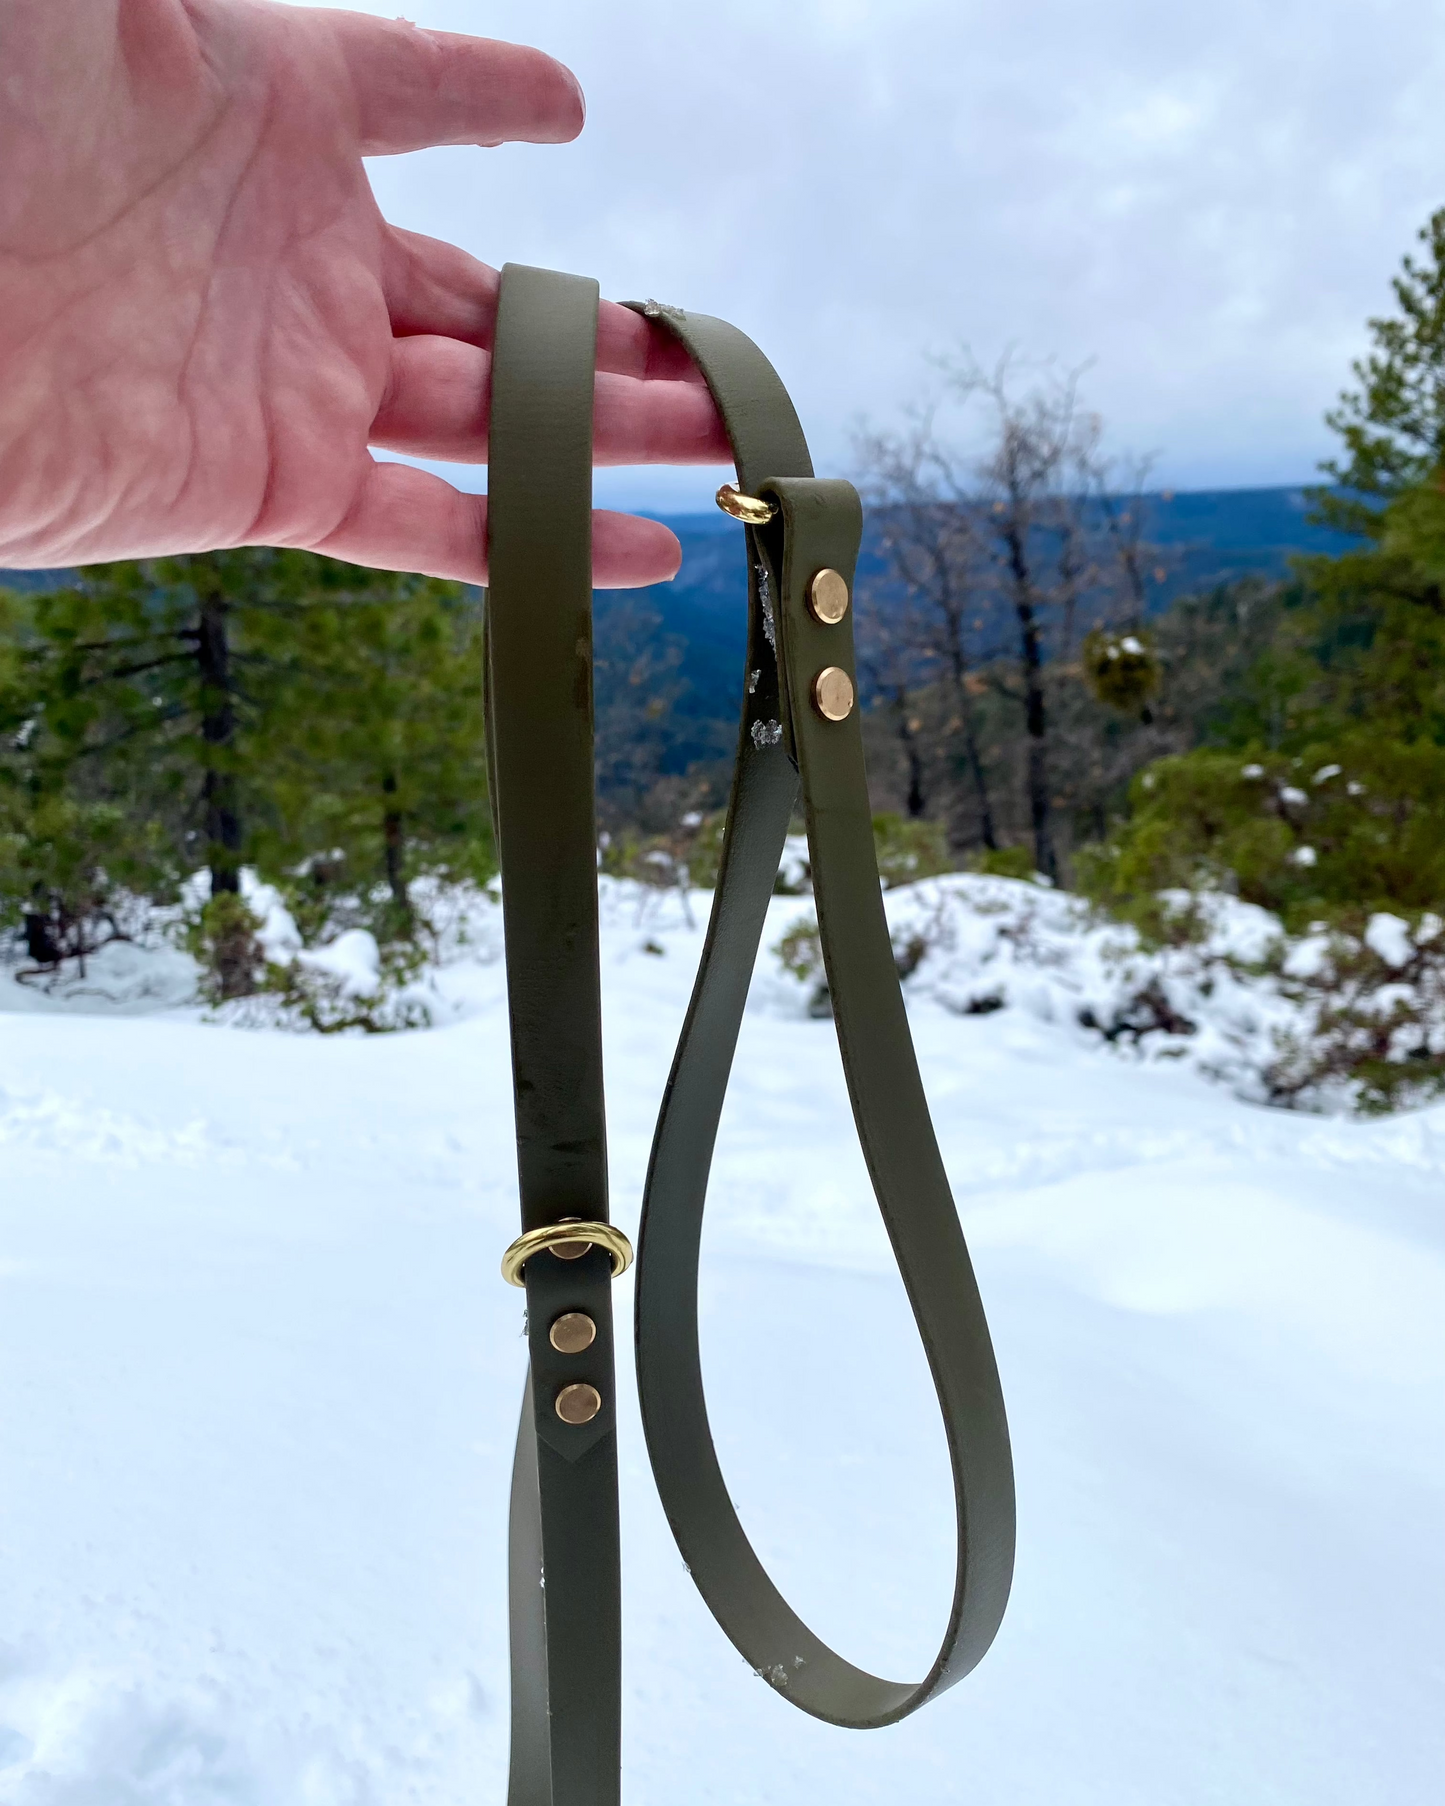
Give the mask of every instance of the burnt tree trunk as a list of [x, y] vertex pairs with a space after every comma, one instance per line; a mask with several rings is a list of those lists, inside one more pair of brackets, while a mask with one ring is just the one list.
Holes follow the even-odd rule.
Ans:
[[383, 836], [385, 873], [397, 917], [404, 933], [410, 935], [413, 919], [413, 914], [404, 873], [405, 849], [403, 816], [396, 805], [397, 783], [394, 773], [387, 772], [382, 781], [383, 793], [387, 800], [383, 816]]
[[997, 839], [987, 781], [977, 737], [974, 708], [967, 684], [969, 662], [963, 640], [960, 602], [950, 593], [945, 615], [948, 666], [955, 698], [966, 767], [975, 793], [978, 835], [987, 851], [997, 851]]
[[201, 728], [204, 749], [203, 808], [211, 895], [239, 894], [242, 836], [234, 761], [237, 722], [231, 673], [231, 652], [228, 635], [228, 606], [213, 573], [206, 572], [198, 584], [200, 607], [195, 649], [200, 677]]
[[1024, 688], [1025, 722], [1028, 739], [1027, 784], [1036, 869], [1056, 883], [1059, 869], [1052, 837], [1047, 744], [1047, 718], [1043, 678], [1041, 634], [1034, 592], [1021, 530], [1009, 533], [1009, 554], [1015, 609], [1020, 631], [1020, 649]]
[[905, 806], [908, 819], [921, 819], [926, 813], [927, 800], [924, 779], [924, 763], [916, 732], [917, 725], [912, 715], [910, 692], [906, 683], [899, 682], [892, 686], [888, 699], [888, 705], [896, 724], [898, 739], [903, 752], [908, 779]]
[[984, 847], [991, 852], [997, 850], [998, 844], [987, 780], [977, 734], [972, 699], [961, 681], [956, 690], [959, 708], [960, 734], [964, 756], [963, 761], [973, 788], [977, 819], [977, 834]]

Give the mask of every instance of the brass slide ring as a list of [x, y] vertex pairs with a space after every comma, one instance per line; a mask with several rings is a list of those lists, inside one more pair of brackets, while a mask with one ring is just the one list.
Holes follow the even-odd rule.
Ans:
[[604, 1247], [610, 1254], [613, 1278], [619, 1277], [633, 1263], [633, 1248], [625, 1233], [611, 1223], [585, 1222], [573, 1218], [527, 1231], [513, 1241], [504, 1254], [501, 1265], [502, 1276], [511, 1286], [524, 1286], [524, 1268], [531, 1255], [548, 1248], [564, 1259], [577, 1259], [594, 1245]]

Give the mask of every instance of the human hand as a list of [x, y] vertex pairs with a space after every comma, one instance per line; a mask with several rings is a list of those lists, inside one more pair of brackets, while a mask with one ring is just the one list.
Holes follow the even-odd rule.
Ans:
[[[430, 458], [483, 463], [497, 274], [454, 247], [386, 224], [374, 200], [360, 158], [444, 144], [566, 143], [581, 130], [585, 105], [573, 76], [539, 51], [354, 14], [244, 0], [0, 0], [0, 566], [43, 567], [254, 544], [307, 548], [362, 564], [484, 582], [486, 502], [411, 466], [373, 461], [368, 444]], [[705, 385], [671, 337], [630, 311], [604, 302], [599, 323], [594, 455], [598, 464], [727, 462], [729, 446]], [[603, 587], [645, 584], [673, 576], [681, 553], [661, 524], [601, 511], [594, 516], [594, 580]]]

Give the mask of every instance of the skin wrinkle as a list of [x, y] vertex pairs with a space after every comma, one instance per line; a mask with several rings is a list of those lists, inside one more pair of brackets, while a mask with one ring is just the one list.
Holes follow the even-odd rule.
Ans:
[[[341, 54], [348, 69], [355, 108], [355, 124], [363, 155], [386, 154], [390, 146], [375, 139], [364, 130], [365, 110], [353, 67], [354, 57], [343, 47]], [[421, 55], [430, 55], [431, 60], [439, 63], [446, 60], [445, 52], [431, 35], [409, 21], [397, 20], [392, 23], [408, 30], [411, 41], [428, 47]], [[433, 80], [433, 91], [440, 90], [440, 80]], [[490, 142], [483, 138], [482, 145]]]
[[[116, 213], [98, 223], [93, 229], [52, 252], [39, 254], [39, 268], [46, 262], [84, 250], [145, 204], [204, 150], [208, 139], [221, 127], [228, 109], [223, 87], [217, 78], [217, 110], [191, 143], [180, 147], [169, 165], [163, 165], [151, 182], [119, 203]], [[128, 96], [135, 102], [140, 85], [131, 78], [129, 64], [118, 43], [114, 66], [125, 73]], [[204, 44], [196, 40], [197, 60], [204, 66], [210, 66]], [[182, 0], [183, 8], [189, 13], [192, 9]], [[113, 101], [113, 93], [108, 93], [108, 101]]]
[[[188, 397], [190, 365], [205, 329], [207, 300], [214, 292], [219, 270], [213, 262], [176, 379], [176, 394], [181, 417], [187, 426], [188, 454], [182, 464], [182, 475], [175, 487], [173, 502], [179, 504], [190, 486], [195, 464], [196, 429], [194, 408]], [[265, 143], [270, 97], [268, 86], [267, 100], [251, 150], [229, 195], [215, 234], [215, 242], [218, 247], [225, 243], [228, 227], [239, 203], [246, 176], [254, 170]], [[263, 386], [261, 401], [269, 471], [271, 441], [264, 413], [268, 405]], [[270, 480], [268, 473], [263, 493]]]
[[[465, 254], [426, 236], [393, 228], [383, 256], [383, 292], [391, 313], [393, 334], [400, 337], [424, 334], [450, 337], [487, 349], [492, 343], [498, 281], [495, 272], [474, 264]], [[458, 282], [463, 282], [464, 292], [459, 295], [434, 266], [445, 259], [458, 263]], [[463, 259], [470, 269], [459, 268]]]
[[[79, 511], [88, 524], [99, 518], [113, 505], [113, 496], [98, 494], [86, 514], [83, 499], [88, 489], [101, 487], [90, 482], [90, 470], [76, 461], [61, 460], [57, 477], [51, 477], [49, 487], [62, 489], [61, 500], [51, 511], [54, 516], [61, 518]], [[74, 382], [68, 410], [83, 421], [84, 417], [73, 405], [87, 388], [95, 388], [103, 384], [106, 372], [91, 369], [87, 371]], [[35, 471], [35, 481], [43, 493], [47, 486], [45, 472]], [[93, 457], [94, 445], [87, 442], [87, 454]]]
[[[266, 347], [271, 341], [263, 336], [262, 379], [258, 384], [262, 436], [265, 449], [264, 476], [260, 500], [250, 523], [236, 544], [259, 543], [274, 503], [280, 457], [274, 397], [280, 390], [265, 380], [264, 366], [268, 360]], [[319, 227], [311, 229], [304, 238], [299, 235], [283, 240], [283, 248], [297, 253], [331, 230], [338, 222], [345, 207], [339, 205], [335, 213]], [[258, 153], [265, 140], [265, 123], [269, 116], [270, 98], [268, 93], [268, 114], [263, 116], [262, 130], [258, 137]], [[273, 315], [275, 308], [275, 281], [267, 287]], [[313, 311], [319, 324], [322, 310], [315, 306]], [[334, 526], [323, 537], [330, 537], [335, 530]]]
[[[269, 458], [267, 479], [261, 505], [258, 509], [245, 538], [237, 543], [260, 543], [257, 536], [264, 532], [264, 525], [269, 519], [275, 496], [278, 458], [273, 452]], [[274, 446], [277, 438], [269, 397], [273, 392], [271, 384], [262, 383], [262, 407], [267, 410], [264, 428], [267, 438], [268, 447]], [[360, 366], [352, 363], [359, 385], [364, 393], [370, 387]], [[320, 537], [327, 539], [334, 537], [340, 523], [332, 522]]]
[[[276, 361], [271, 349], [280, 334], [262, 334], [261, 377], [257, 385], [263, 451], [260, 496], [250, 518], [230, 543], [241, 545], [267, 542], [267, 525], [275, 509], [283, 462], [284, 435], [278, 430], [276, 396], [285, 396], [281, 385], [268, 379], [268, 367]], [[355, 194], [342, 193], [326, 216], [282, 237], [277, 247], [276, 263], [283, 270], [303, 260], [305, 251], [342, 223]], [[247, 177], [269, 154], [275, 90], [269, 81], [265, 86], [266, 100], [252, 148], [216, 234], [218, 247], [226, 244], [235, 209]], [[323, 326], [323, 311], [298, 286], [296, 299], [303, 308], [308, 308], [317, 326]], [[274, 320], [279, 312], [275, 274], [267, 285], [267, 314]], [[180, 399], [191, 424], [194, 445], [194, 409], [186, 395], [185, 367], [179, 383]], [[332, 538], [337, 529], [334, 515], [319, 537]], [[360, 366], [351, 360], [364, 392], [368, 386]], [[344, 519], [350, 506], [343, 498], [338, 498], [338, 507]], [[306, 533], [300, 543], [309, 543], [313, 535]], [[189, 484], [188, 471], [182, 490]]]
[[218, 132], [225, 118], [222, 113], [197, 143], [178, 156], [171, 168], [162, 170], [148, 186], [125, 200], [116, 213], [79, 237], [51, 250], [39, 252], [31, 259], [23, 251], [0, 246], [0, 255], [36, 270], [44, 270], [47, 265], [61, 262], [93, 247], [150, 201], [158, 197], [169, 181], [184, 170], [185, 163], [205, 148], [207, 138]]
[[[394, 93], [379, 80], [370, 103], [366, 98], [367, 76], [400, 64], [396, 52], [404, 42], [408, 65], [406, 87], [416, 87], [415, 72], [424, 69], [432, 99], [425, 112], [434, 123], [426, 142], [470, 145], [492, 149], [508, 141], [507, 130], [479, 131], [466, 121], [466, 70], [475, 40], [421, 28], [406, 20], [376, 21], [365, 35], [367, 71], [359, 69], [363, 54], [357, 51], [358, 36], [343, 21], [336, 37], [359, 98], [359, 136], [363, 155], [384, 155], [416, 148], [416, 131], [409, 118], [418, 112], [414, 95], [398, 108]], [[566, 142], [578, 136], [585, 114], [575, 77], [554, 63], [547, 69], [547, 84], [563, 75], [578, 113], [577, 122], [561, 121], [538, 137], [539, 142]], [[493, 84], [498, 95], [505, 95], [510, 87], [528, 87], [528, 103], [516, 109], [519, 117], [508, 124], [533, 123], [547, 114], [539, 104], [546, 83], [539, 83], [541, 71], [532, 64], [529, 79], [517, 81], [518, 69], [512, 69], [513, 81]], [[495, 40], [485, 41], [506, 61], [513, 47]], [[460, 115], [461, 124], [451, 124], [453, 115]]]

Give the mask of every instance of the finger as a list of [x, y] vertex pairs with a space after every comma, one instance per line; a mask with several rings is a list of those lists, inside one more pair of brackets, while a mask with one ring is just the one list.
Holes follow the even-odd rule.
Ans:
[[[485, 585], [487, 498], [461, 493], [435, 475], [400, 464], [374, 462], [366, 472], [349, 513], [336, 529], [305, 548], [368, 567], [412, 572]], [[633, 588], [670, 580], [681, 566], [681, 549], [675, 535], [661, 523], [599, 509], [592, 515], [593, 581], [597, 588]]]
[[[451, 338], [416, 336], [394, 341], [390, 381], [370, 433], [371, 444], [417, 456], [472, 463], [486, 462], [491, 354]], [[594, 411], [594, 464], [602, 465], [731, 463], [733, 453], [709, 391], [700, 383], [637, 378], [603, 372], [596, 379]]]
[[421, 334], [445, 336], [484, 349], [492, 344], [500, 279], [498, 272], [449, 243], [397, 228], [389, 228], [383, 249], [382, 284], [393, 333], [399, 337]]
[[[492, 344], [499, 273], [451, 244], [398, 228], [388, 229], [381, 279], [395, 335], [432, 334], [456, 338], [484, 348]], [[617, 303], [603, 301], [598, 311], [597, 369], [622, 375], [704, 383], [701, 374], [676, 336], [657, 323]]]
[[304, 16], [304, 28], [329, 32], [349, 74], [356, 103], [362, 155], [390, 154], [443, 145], [498, 145], [505, 142], [561, 143], [575, 139], [584, 124], [585, 104], [579, 84], [565, 66], [535, 49], [498, 41], [418, 28], [403, 20], [383, 20], [360, 14], [314, 9]]
[[633, 377], [600, 372], [594, 382], [594, 464], [601, 466], [663, 464], [732, 464], [734, 452], [710, 391], [700, 382]]
[[603, 302], [599, 309], [597, 369], [640, 378], [689, 381], [705, 386], [702, 374], [677, 336], [656, 322], [620, 304]]

